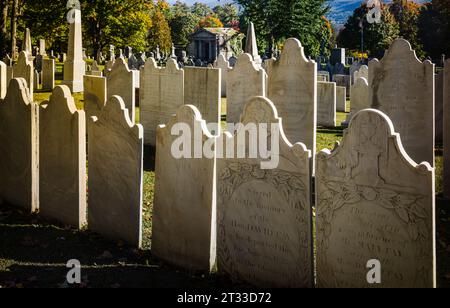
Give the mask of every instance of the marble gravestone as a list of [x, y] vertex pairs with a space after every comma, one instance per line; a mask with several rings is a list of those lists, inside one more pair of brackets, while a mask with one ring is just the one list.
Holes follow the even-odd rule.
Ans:
[[336, 92], [336, 83], [332, 82], [318, 82], [317, 87], [318, 98], [317, 99], [317, 125], [324, 127], [336, 127]]
[[39, 207], [39, 116], [38, 105], [32, 102], [27, 83], [24, 78], [11, 79], [5, 99], [0, 101], [0, 175], [0, 203], [4, 202], [11, 205], [20, 207], [32, 212], [37, 211]]
[[54, 89], [49, 101], [42, 102], [40, 110], [40, 133], [39, 140], [40, 148], [39, 159], [40, 185], [39, 189], [40, 201], [39, 211], [41, 215], [57, 220], [65, 225], [81, 229], [86, 223], [86, 181], [87, 177], [86, 162], [86, 122], [84, 110], [78, 111], [69, 88], [65, 86], [59, 86]]
[[27, 84], [30, 97], [33, 98], [34, 80], [34, 73], [33, 62], [28, 60], [27, 52], [23, 51], [19, 54], [18, 62], [13, 65], [13, 74], [14, 78], [23, 78]]
[[55, 74], [56, 68], [54, 59], [43, 59], [42, 66], [42, 89], [52, 91], [55, 86]]
[[88, 182], [89, 192], [88, 221], [89, 229], [115, 240], [122, 240], [136, 247], [141, 247], [142, 241], [142, 202], [143, 180], [143, 127], [139, 124], [134, 124], [130, 118], [123, 99], [117, 96], [113, 96], [108, 100], [99, 117], [91, 117], [88, 127], [88, 149], [89, 173]]
[[87, 120], [88, 118], [87, 124], [91, 116], [99, 116], [106, 103], [107, 97], [107, 79], [104, 77], [85, 75], [84, 78], [84, 108], [86, 115]]
[[109, 97], [117, 95], [123, 99], [126, 108], [129, 113], [130, 118], [133, 123], [135, 122], [135, 83], [136, 85], [135, 76], [136, 76], [133, 71], [128, 69], [128, 66], [124, 58], [117, 58], [112, 69], [107, 76], [107, 92]]
[[444, 88], [444, 72], [442, 71], [435, 75], [435, 139], [436, 143], [443, 143], [443, 109], [444, 91], [443, 86]]
[[444, 117], [443, 121], [444, 129], [443, 137], [444, 141], [444, 197], [450, 200], [450, 59], [447, 59], [445, 63], [444, 76], [444, 105], [443, 109]]
[[346, 112], [346, 108], [347, 98], [346, 88], [344, 87], [337, 86], [336, 89], [336, 110], [339, 112]]
[[310, 61], [305, 57], [304, 49], [299, 40], [295, 39], [288, 39], [285, 43], [285, 45], [279, 60], [269, 60], [268, 67], [268, 97], [275, 105], [280, 116], [283, 120], [283, 126], [286, 136], [291, 143], [304, 142], [308, 149], [312, 151], [314, 157], [316, 146], [317, 104], [317, 65], [314, 61]]
[[[202, 120], [200, 112], [194, 105], [184, 105], [179, 108], [168, 124], [159, 126], [157, 133], [156, 160], [156, 183], [153, 215], [152, 254], [169, 263], [194, 272], [198, 271], [209, 272], [215, 267], [216, 246], [213, 232], [215, 225], [213, 210], [215, 211], [215, 160], [204, 157], [200, 159], [195, 159], [194, 146], [190, 147], [191, 151], [187, 157], [175, 158], [172, 152], [172, 145], [181, 141], [183, 145], [192, 144], [197, 140], [203, 145], [213, 138], [206, 126], [206, 122]], [[180, 136], [171, 134], [174, 126], [181, 123], [190, 129], [191, 133]]]
[[[356, 80], [354, 77], [355, 72], [359, 70], [363, 64], [360, 62], [355, 62], [350, 66], [349, 70], [351, 81], [352, 86]], [[366, 79], [368, 79], [367, 77]]]
[[184, 82], [184, 104], [197, 106], [203, 118], [208, 124], [212, 123], [216, 124], [220, 123], [221, 115], [221, 88], [220, 69], [214, 68], [206, 68], [186, 67], [184, 70], [185, 75]]
[[231, 68], [231, 67], [228, 61], [223, 54], [220, 54], [214, 64], [214, 67], [217, 68], [221, 69], [221, 96], [223, 97], [227, 97], [227, 76], [228, 72]]
[[[316, 176], [317, 286], [323, 288], [431, 288], [436, 286], [435, 229], [434, 169], [428, 163], [416, 164], [403, 149], [399, 134], [395, 133], [392, 121], [379, 110], [369, 109], [361, 111], [353, 117], [349, 129], [345, 132], [343, 142], [332, 152], [325, 150], [318, 154]], [[378, 260], [382, 266], [381, 284], [369, 284], [367, 279], [369, 271], [367, 265], [369, 260]]]
[[[217, 260], [219, 273], [227, 274], [233, 279], [261, 287], [292, 288], [297, 287], [312, 287], [314, 282], [313, 274], [312, 241], [311, 180], [311, 153], [303, 143], [292, 145], [286, 138], [274, 104], [266, 98], [256, 97], [251, 99], [245, 107], [242, 119], [244, 126], [253, 123], [257, 125], [259, 134], [270, 135], [270, 129], [259, 127], [261, 123], [273, 125], [272, 136], [280, 139], [279, 156], [279, 165], [273, 169], [263, 169], [262, 163], [267, 163], [265, 152], [252, 158], [231, 158], [217, 159]], [[227, 131], [219, 141], [238, 151], [248, 146], [248, 139], [244, 142], [239, 141], [239, 135], [245, 134], [245, 128], [240, 128], [233, 137]]]
[[6, 95], [7, 91], [7, 66], [4, 62], [0, 61], [0, 99], [4, 99]]
[[348, 125], [352, 117], [357, 114], [361, 110], [370, 108], [369, 101], [369, 87], [367, 79], [363, 78], [358, 78], [352, 86], [350, 97], [350, 102], [351, 108], [350, 113], [347, 117], [346, 125]]
[[149, 58], [141, 71], [140, 107], [140, 120], [145, 130], [145, 145], [156, 146], [156, 133], [158, 125], [168, 123], [174, 113], [175, 114], [178, 108], [184, 104], [184, 70], [179, 68], [177, 62], [173, 59], [168, 60], [165, 68], [159, 68], [154, 58]]
[[429, 61], [421, 62], [417, 57], [409, 42], [403, 39], [396, 39], [380, 62], [376, 58], [369, 63], [369, 103], [371, 108], [381, 110], [389, 116], [401, 136], [402, 142], [406, 152], [414, 161], [419, 163], [425, 161], [434, 166], [434, 147], [435, 143], [434, 136], [434, 65]]
[[353, 77], [353, 83], [359, 78], [364, 78], [368, 80], [369, 80], [369, 69], [367, 65], [363, 65], [358, 69], [360, 70], [355, 71]]
[[239, 56], [234, 68], [228, 71], [227, 94], [227, 123], [232, 124], [236, 124], [240, 123], [240, 118], [245, 106], [249, 99], [255, 96], [266, 96], [267, 75], [264, 69], [258, 66], [252, 59], [251, 55], [245, 53]]
[[330, 73], [327, 71], [318, 71], [318, 76], [325, 76], [325, 80], [326, 78], [325, 82], [330, 82]]

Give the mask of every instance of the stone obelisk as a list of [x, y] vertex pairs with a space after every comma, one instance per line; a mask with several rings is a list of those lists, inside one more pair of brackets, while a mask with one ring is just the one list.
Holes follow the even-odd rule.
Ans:
[[73, 14], [70, 19], [70, 27], [68, 47], [67, 59], [64, 65], [64, 79], [63, 84], [67, 85], [71, 89], [72, 93], [76, 93], [83, 92], [83, 77], [85, 74], [85, 62], [83, 59], [82, 34], [81, 17], [81, 11], [78, 9], [73, 9], [72, 12]]
[[254, 62], [259, 65], [263, 64], [262, 63], [262, 60], [258, 52], [257, 42], [256, 37], [254, 25], [252, 22], [250, 22], [248, 28], [246, 40], [245, 54], [246, 53], [250, 54], [253, 58]]

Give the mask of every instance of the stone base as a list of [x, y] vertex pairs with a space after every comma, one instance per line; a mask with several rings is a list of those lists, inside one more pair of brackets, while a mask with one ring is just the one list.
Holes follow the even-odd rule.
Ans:
[[84, 88], [83, 81], [66, 81], [66, 80], [62, 82], [62, 84], [68, 86], [70, 89], [72, 93], [78, 93], [83, 92]]

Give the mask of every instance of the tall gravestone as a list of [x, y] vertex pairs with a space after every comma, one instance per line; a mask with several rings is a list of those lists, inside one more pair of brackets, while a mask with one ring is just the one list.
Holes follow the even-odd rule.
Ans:
[[346, 108], [347, 98], [346, 88], [344, 87], [337, 86], [336, 89], [336, 110], [339, 112], [346, 112]]
[[241, 54], [239, 57], [233, 69], [229, 69], [228, 73], [227, 92], [227, 123], [234, 124], [240, 123], [240, 118], [243, 112], [245, 105], [249, 99], [255, 96], [267, 96], [267, 75], [264, 69], [258, 67], [249, 54]]
[[86, 121], [84, 111], [78, 111], [69, 88], [65, 86], [59, 86], [54, 89], [49, 101], [43, 102], [40, 109], [40, 134], [39, 138], [40, 148], [39, 158], [40, 186], [39, 190], [40, 198], [40, 214], [76, 228], [82, 228], [86, 223], [86, 181], [87, 177], [86, 164]]
[[255, 29], [253, 22], [249, 22], [246, 39], [245, 53], [251, 55], [252, 59], [255, 63], [257, 66], [261, 66], [262, 62], [262, 60], [260, 56], [258, 51], [257, 40], [256, 36]]
[[[359, 112], [352, 120], [341, 145], [332, 152], [326, 150], [318, 154], [316, 176], [316, 199], [317, 283], [319, 287], [361, 288], [365, 287], [404, 288], [436, 287], [435, 228], [434, 170], [428, 162], [418, 165], [404, 151], [399, 134], [395, 133], [392, 121], [384, 114], [377, 110], [370, 109]], [[381, 284], [370, 284], [369, 275], [373, 263], [381, 266]]]
[[86, 115], [87, 120], [88, 124], [90, 117], [95, 116], [99, 116], [106, 103], [108, 95], [107, 94], [107, 79], [104, 77], [92, 76], [84, 75], [84, 108]]
[[33, 60], [33, 49], [32, 45], [30, 29], [26, 27], [25, 31], [22, 44], [22, 51], [26, 53], [27, 57], [28, 60], [31, 61]]
[[179, 69], [178, 65], [174, 59], [169, 59], [165, 68], [159, 68], [154, 58], [149, 58], [143, 68], [141, 68], [141, 80], [140, 101], [140, 119], [145, 131], [145, 144], [148, 145], [156, 146], [156, 130], [159, 125], [168, 123], [170, 119], [180, 106], [184, 104], [184, 69]]
[[[243, 125], [257, 125], [259, 134], [279, 138], [279, 165], [272, 169], [262, 169], [267, 152], [261, 153], [253, 158], [229, 158], [217, 159], [217, 257], [219, 273], [228, 274], [234, 280], [243, 281], [259, 287], [313, 287], [313, 280], [311, 189], [311, 152], [302, 144], [292, 145], [286, 138], [274, 104], [266, 98], [256, 97], [249, 101], [245, 108], [242, 119]], [[224, 142], [227, 146], [241, 151], [248, 147], [249, 141], [239, 141], [240, 135], [245, 135], [245, 128], [240, 128], [233, 137], [227, 133], [223, 134]], [[262, 123], [273, 127], [258, 126]]]
[[55, 74], [56, 70], [55, 61], [54, 59], [43, 59], [42, 68], [42, 89], [44, 90], [48, 90], [52, 91], [55, 86]]
[[29, 93], [29, 88], [24, 78], [17, 78], [10, 82], [5, 100], [0, 100], [0, 175], [0, 203], [4, 202], [11, 205], [21, 207], [33, 212], [39, 209], [39, 116], [38, 105], [33, 103]]
[[85, 62], [83, 58], [82, 35], [81, 11], [77, 9], [72, 10], [73, 14], [69, 28], [69, 34], [68, 49], [67, 58], [64, 64], [64, 79], [63, 84], [69, 86], [72, 93], [76, 93], [83, 92], [83, 77], [85, 74]]
[[6, 95], [7, 91], [7, 66], [4, 62], [0, 61], [0, 99], [4, 99]]
[[444, 141], [444, 196], [450, 200], [450, 59], [447, 59], [445, 63], [444, 76], [444, 120], [443, 118], [444, 131], [443, 135]]
[[443, 143], [443, 107], [444, 91], [443, 86], [444, 88], [444, 72], [442, 71], [435, 75], [435, 139], [436, 143]]
[[317, 125], [325, 127], [336, 127], [336, 83], [332, 82], [318, 82], [317, 87], [318, 98], [317, 99]]
[[33, 98], [34, 80], [34, 75], [33, 62], [28, 60], [27, 53], [23, 51], [19, 54], [18, 62], [14, 64], [13, 69], [13, 74], [14, 78], [22, 78], [26, 81], [28, 88], [30, 97]]
[[400, 134], [406, 151], [414, 161], [419, 162], [427, 161], [434, 166], [434, 98], [434, 65], [429, 61], [421, 62], [417, 57], [409, 42], [403, 39], [397, 39], [391, 46], [381, 61], [373, 60], [369, 63], [369, 101], [371, 108], [381, 110], [389, 116]]
[[347, 117], [347, 125], [348, 125], [352, 117], [357, 114], [361, 110], [370, 108], [369, 99], [369, 87], [367, 79], [363, 78], [358, 78], [352, 86], [350, 97], [350, 101], [351, 107], [350, 113]]
[[295, 39], [288, 39], [285, 43], [284, 49], [279, 60], [269, 60], [268, 67], [268, 97], [275, 105], [281, 118], [283, 119], [283, 126], [286, 136], [291, 143], [304, 142], [309, 150], [315, 155], [316, 143], [317, 105], [317, 64], [313, 61], [309, 61], [306, 57], [302, 46], [299, 40]]
[[88, 126], [88, 147], [89, 175], [88, 180], [89, 196], [88, 219], [89, 229], [115, 240], [121, 240], [140, 248], [142, 243], [142, 202], [143, 180], [143, 127], [139, 124], [134, 124], [130, 117], [123, 100], [117, 96], [112, 96], [108, 101], [98, 117], [92, 117]]
[[107, 76], [107, 91], [109, 97], [116, 95], [121, 97], [125, 103], [125, 106], [129, 113], [130, 118], [134, 123], [135, 119], [135, 95], [136, 97], [135, 88], [135, 75], [132, 70], [129, 69], [127, 64], [124, 58], [117, 58], [112, 69]]
[[232, 68], [230, 66], [228, 61], [223, 54], [219, 54], [218, 58], [215, 62], [214, 66], [217, 68], [221, 69], [221, 96], [223, 97], [227, 97], [227, 78], [228, 70]]
[[184, 70], [185, 74], [184, 83], [184, 104], [189, 104], [197, 107], [201, 113], [203, 119], [208, 123], [220, 123], [221, 113], [221, 88], [220, 69], [214, 68], [208, 68], [186, 67]]
[[[208, 272], [212, 270], [215, 264], [216, 246], [213, 234], [215, 223], [213, 212], [215, 208], [215, 160], [204, 157], [200, 159], [195, 159], [194, 146], [188, 146], [191, 150], [187, 156], [174, 158], [171, 145], [180, 142], [184, 145], [194, 145], [195, 142], [199, 142], [203, 145], [212, 138], [198, 109], [191, 105], [186, 105], [179, 108], [167, 125], [162, 125], [158, 128], [156, 152], [156, 176], [152, 240], [152, 254], [170, 263], [192, 271], [201, 271]], [[181, 124], [190, 129], [188, 133], [184, 134], [180, 137], [172, 134], [173, 127]]]

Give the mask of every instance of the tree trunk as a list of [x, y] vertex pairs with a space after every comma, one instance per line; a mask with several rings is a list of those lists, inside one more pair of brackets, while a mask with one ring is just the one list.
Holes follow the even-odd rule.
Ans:
[[17, 55], [16, 49], [17, 41], [17, 23], [19, 4], [19, 0], [13, 0], [13, 2], [11, 14], [11, 57], [12, 59], [16, 59]]
[[7, 29], [8, 8], [8, 0], [0, 0], [0, 57], [2, 58], [6, 55], [7, 45], [7, 33], [8, 27]]

